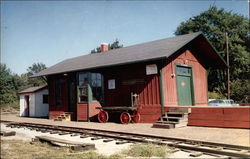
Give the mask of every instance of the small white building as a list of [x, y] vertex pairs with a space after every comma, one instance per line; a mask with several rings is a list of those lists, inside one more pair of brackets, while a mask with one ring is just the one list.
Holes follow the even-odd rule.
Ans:
[[20, 101], [20, 116], [33, 117], [47, 117], [49, 112], [48, 97], [48, 90], [47, 86], [41, 86], [37, 87], [31, 87], [20, 92], [19, 91]]

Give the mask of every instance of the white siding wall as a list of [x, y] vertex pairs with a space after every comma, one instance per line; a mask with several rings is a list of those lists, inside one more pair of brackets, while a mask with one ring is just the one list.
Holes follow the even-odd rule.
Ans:
[[30, 106], [29, 113], [30, 117], [36, 117], [35, 112], [35, 106], [36, 108], [35, 103], [35, 93], [31, 93], [33, 94], [30, 94], [29, 98], [30, 102]]
[[28, 116], [28, 113], [26, 112], [27, 104], [25, 98], [26, 95], [30, 96], [29, 97], [29, 116], [32, 117], [44, 117], [48, 116], [49, 110], [49, 108], [48, 104], [43, 104], [43, 95], [48, 95], [48, 91], [47, 89], [43, 89], [43, 90], [33, 93], [21, 94], [20, 97], [20, 116]]
[[48, 116], [49, 110], [49, 105], [47, 104], [43, 104], [43, 95], [48, 95], [48, 90], [46, 89], [39, 91], [35, 93], [35, 106], [36, 104], [35, 111], [35, 116], [38, 117], [44, 117]]

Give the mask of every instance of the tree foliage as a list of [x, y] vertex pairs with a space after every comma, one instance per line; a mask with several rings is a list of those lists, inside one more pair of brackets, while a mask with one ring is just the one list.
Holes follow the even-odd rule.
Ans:
[[22, 88], [23, 82], [17, 74], [13, 74], [7, 67], [5, 64], [1, 64], [0, 67], [0, 82], [1, 80], [0, 89], [0, 104], [3, 105], [1, 104], [11, 103], [15, 102], [18, 98], [17, 96], [17, 92]]
[[28, 67], [27, 72], [28, 72], [26, 76], [24, 73], [23, 78], [25, 78], [27, 81], [29, 86], [38, 86], [45, 85], [46, 83], [46, 81], [42, 78], [44, 77], [32, 78], [27, 78], [30, 77], [32, 75], [33, 75], [45, 69], [46, 69], [46, 65], [42, 63], [33, 63], [32, 66]]
[[0, 67], [0, 105], [9, 104], [16, 102], [18, 99], [18, 92], [29, 87], [36, 86], [38, 86], [46, 84], [44, 80], [40, 79], [29, 79], [28, 77], [33, 74], [38, 72], [46, 68], [46, 67], [44, 64], [40, 63], [34, 63], [32, 66], [27, 69], [28, 72], [19, 76], [19, 75], [12, 73], [10, 69], [4, 64], [1, 64]]
[[[119, 44], [119, 40], [117, 38], [112, 44], [108, 44], [109, 51], [110, 50], [120, 48], [124, 47], [123, 46], [122, 44]], [[100, 53], [101, 52], [101, 48], [100, 47], [96, 47], [98, 48], [91, 50], [91, 53]]]
[[[249, 22], [247, 18], [243, 16], [229, 12], [228, 12], [223, 9], [219, 9], [216, 7], [212, 7], [197, 16], [192, 17], [188, 20], [186, 22], [182, 22], [178, 27], [175, 33], [177, 35], [188, 34], [186, 33], [201, 31], [209, 40], [223, 58], [226, 59], [226, 42], [225, 33], [227, 33], [229, 38], [229, 48], [230, 68], [231, 88], [232, 92], [231, 97], [238, 101], [244, 96], [242, 94], [249, 95], [249, 92], [244, 89], [243, 83], [248, 86], [244, 86], [249, 88], [250, 59], [249, 52], [250, 52], [249, 43], [249, 39], [250, 35], [249, 30]], [[208, 73], [209, 91], [213, 91], [218, 92], [225, 96], [227, 91], [227, 78], [225, 70], [209, 70]], [[239, 90], [242, 90], [239, 97]]]

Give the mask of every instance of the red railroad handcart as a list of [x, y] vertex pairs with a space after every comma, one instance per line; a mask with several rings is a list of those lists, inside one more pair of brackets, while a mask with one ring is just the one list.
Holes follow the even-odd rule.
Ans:
[[140, 114], [139, 109], [141, 109], [140, 104], [139, 105], [140, 101], [139, 95], [131, 93], [131, 100], [132, 106], [120, 106], [100, 107], [96, 107], [96, 109], [100, 109], [100, 111], [98, 114], [98, 120], [100, 123], [104, 123], [108, 121], [109, 117], [109, 114], [116, 113], [120, 113], [120, 122], [123, 124], [127, 124], [131, 122], [136, 123], [138, 123], [140, 120]]

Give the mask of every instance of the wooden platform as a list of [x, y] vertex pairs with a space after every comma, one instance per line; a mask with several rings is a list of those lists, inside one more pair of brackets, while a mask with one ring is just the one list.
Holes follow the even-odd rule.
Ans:
[[[249, 129], [250, 127], [250, 107], [244, 106], [241, 107], [237, 106], [233, 107], [229, 107], [207, 106], [206, 107], [202, 106], [194, 106], [189, 108], [193, 109], [191, 111], [191, 112], [188, 117], [188, 125], [191, 126], [197, 126], [216, 127], [237, 128], [245, 128]], [[166, 112], [169, 108], [173, 108], [172, 107], [168, 107], [164, 109]]]
[[138, 107], [134, 107], [122, 106], [116, 106], [114, 107], [96, 107], [96, 109], [109, 110], [134, 110], [138, 109]]

